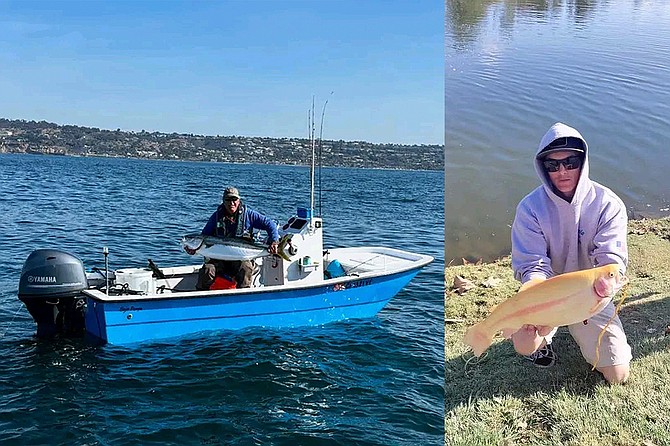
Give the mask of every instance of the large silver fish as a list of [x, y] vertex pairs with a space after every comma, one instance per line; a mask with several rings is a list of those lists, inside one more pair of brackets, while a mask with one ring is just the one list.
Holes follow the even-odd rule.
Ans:
[[[181, 244], [185, 250], [195, 251], [195, 253], [211, 259], [228, 260], [252, 260], [257, 258], [271, 255], [268, 250], [268, 246], [251, 241], [239, 238], [224, 238], [199, 234], [189, 234], [182, 237]], [[283, 252], [283, 247], [281, 243], [277, 254], [288, 261], [288, 257]]]

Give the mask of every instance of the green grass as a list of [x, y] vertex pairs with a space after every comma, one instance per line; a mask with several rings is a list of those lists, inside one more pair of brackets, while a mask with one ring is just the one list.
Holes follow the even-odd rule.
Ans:
[[[591, 371], [565, 327], [561, 328], [553, 340], [560, 359], [551, 369], [538, 369], [514, 352], [511, 342], [498, 338], [481, 358], [475, 358], [461, 339], [467, 327], [488, 315], [492, 307], [515, 293], [520, 285], [513, 279], [509, 257], [487, 264], [452, 265], [445, 270], [445, 445], [670, 445], [670, 335], [664, 334], [670, 322], [670, 246], [670, 219], [631, 221], [629, 225], [629, 284], [620, 314], [634, 357], [631, 366], [631, 377], [625, 385], [609, 386], [598, 372]], [[460, 295], [451, 289], [456, 275], [472, 281], [476, 286]], [[482, 284], [491, 278], [502, 279], [496, 287], [486, 287]]]

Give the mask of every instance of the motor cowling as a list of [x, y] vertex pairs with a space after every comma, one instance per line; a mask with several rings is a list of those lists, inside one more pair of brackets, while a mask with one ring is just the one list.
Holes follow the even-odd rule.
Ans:
[[84, 308], [85, 300], [81, 292], [88, 287], [86, 274], [82, 261], [75, 256], [66, 252], [54, 249], [40, 249], [32, 252], [24, 263], [20, 279], [18, 297], [22, 301], [37, 324], [37, 337], [44, 337], [52, 336], [56, 334], [75, 335], [82, 335], [85, 329], [84, 320]]

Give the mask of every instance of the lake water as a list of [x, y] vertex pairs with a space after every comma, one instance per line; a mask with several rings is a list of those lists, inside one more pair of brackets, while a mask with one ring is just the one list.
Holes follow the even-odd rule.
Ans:
[[322, 204], [327, 247], [381, 245], [430, 254], [436, 258], [374, 318], [287, 330], [249, 329], [169, 342], [150, 343], [133, 348], [88, 345], [84, 340], [36, 341], [34, 322], [16, 296], [21, 267], [31, 250], [53, 246], [80, 256], [87, 267], [104, 267], [103, 246], [110, 247], [110, 268], [143, 267], [150, 257], [160, 266], [194, 263], [177, 244], [182, 234], [200, 230], [219, 202], [224, 186], [237, 185], [249, 205], [282, 222], [309, 201], [309, 169], [296, 167], [18, 155], [0, 155], [0, 357], [0, 444], [51, 444], [112, 445], [156, 444], [235, 445], [423, 445], [441, 443], [443, 434], [444, 381], [443, 324], [443, 173], [331, 168], [322, 170]]
[[670, 39], [670, 2], [625, 0], [613, 1], [462, 1], [448, 0], [446, 4], [445, 125], [446, 262], [463, 257], [490, 259], [510, 252], [510, 229], [516, 205], [522, 197], [539, 184], [533, 168], [532, 159], [542, 136], [553, 123], [560, 121], [577, 128], [589, 143], [591, 178], [608, 186], [622, 198], [632, 217], [670, 215], [670, 154], [670, 52], [667, 47]]

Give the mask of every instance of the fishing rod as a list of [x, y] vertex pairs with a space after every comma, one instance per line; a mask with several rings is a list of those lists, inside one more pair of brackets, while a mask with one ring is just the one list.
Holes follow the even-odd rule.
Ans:
[[382, 254], [379, 254], [366, 260], [362, 261], [345, 271], [347, 275], [356, 269], [362, 266], [367, 264], [372, 261], [382, 256]]
[[315, 123], [314, 119], [315, 107], [315, 99], [314, 94], [312, 98], [311, 117], [310, 137], [311, 155], [310, 182], [310, 210], [313, 217], [314, 209], [314, 190], [315, 186], [314, 182], [315, 168]]
[[[315, 110], [315, 97], [313, 94], [311, 107], [308, 113], [308, 133], [311, 150], [310, 179], [310, 211], [314, 217], [315, 206], [314, 203], [315, 181], [315, 169], [316, 171], [315, 160], [317, 155], [316, 146]], [[322, 153], [323, 129], [325, 116], [325, 112], [328, 101], [328, 98], [324, 103], [321, 116], [318, 157], [319, 159], [318, 163], [319, 199], [319, 217], [322, 213]], [[333, 93], [331, 90], [331, 96]]]

